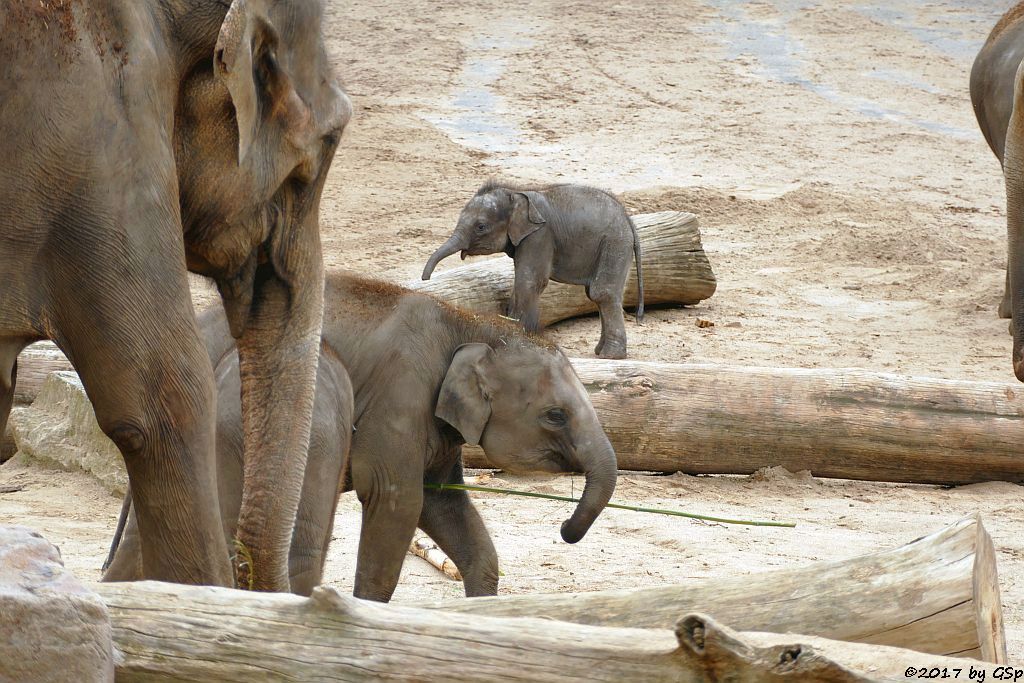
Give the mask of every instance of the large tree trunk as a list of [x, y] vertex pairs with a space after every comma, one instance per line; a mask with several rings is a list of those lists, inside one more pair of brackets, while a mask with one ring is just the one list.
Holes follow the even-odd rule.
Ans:
[[[748, 474], [768, 466], [782, 466], [792, 471], [810, 470], [814, 476], [900, 482], [959, 484], [997, 480], [1024, 482], [1024, 460], [1019, 453], [1024, 437], [1024, 391], [1018, 383], [978, 382], [900, 376], [859, 370], [797, 369], [572, 359], [573, 366], [587, 388], [599, 418], [616, 451], [620, 469], [701, 474]], [[466, 466], [489, 467], [480, 449], [464, 448]]]
[[117, 680], [214, 682], [375, 680], [430, 681], [650, 681], [697, 682], [731, 680], [758, 683], [785, 679], [810, 683], [847, 683], [904, 679], [909, 668], [961, 670], [986, 670], [991, 681], [997, 665], [882, 646], [843, 642], [802, 635], [736, 632], [703, 614], [683, 614], [675, 630], [609, 628], [532, 618], [507, 618], [469, 615], [459, 618], [446, 612], [372, 603], [341, 595], [329, 588], [316, 588], [310, 599], [286, 594], [255, 594], [233, 590], [148, 582], [101, 585], [101, 593], [111, 616], [118, 655]]
[[[716, 280], [701, 243], [697, 216], [685, 212], [669, 211], [632, 216], [641, 241], [646, 306], [669, 303], [682, 304], [695, 304], [712, 296], [716, 288]], [[512, 291], [514, 269], [512, 259], [501, 256], [435, 273], [430, 281], [414, 280], [406, 283], [407, 287], [432, 294], [448, 302], [475, 312], [505, 314]], [[594, 303], [587, 299], [583, 287], [550, 282], [540, 299], [541, 324], [545, 326], [564, 319], [598, 311]], [[632, 271], [627, 280], [624, 302], [626, 306], [635, 307], [637, 303], [636, 273]]]
[[615, 590], [573, 594], [542, 594], [420, 602], [416, 606], [493, 616], [532, 616], [600, 626], [670, 629], [684, 612], [705, 612], [739, 630], [808, 633], [832, 639], [900, 647], [935, 654], [976, 658], [1004, 663], [1006, 651], [993, 543], [976, 515], [898, 548], [842, 561], [815, 564], [800, 568], [638, 590]]
[[[796, 369], [573, 359], [573, 365], [587, 389], [603, 426], [616, 451], [620, 470], [702, 473], [748, 474], [767, 466], [782, 466], [792, 471], [809, 470], [816, 476], [902, 482], [958, 484], [995, 480], [1024, 481], [1024, 459], [1019, 456], [1019, 445], [1024, 439], [1024, 393], [1018, 383], [978, 382], [911, 377], [857, 370]], [[40, 379], [51, 369], [70, 367], [58, 350], [37, 343], [19, 356], [18, 401], [30, 402], [38, 391]], [[480, 449], [465, 447], [463, 456], [468, 467], [489, 467]]]
[[[149, 582], [100, 585], [97, 589], [110, 611], [116, 646], [122, 655], [117, 680], [179, 680], [202, 681], [398, 679], [403, 680], [503, 680], [562, 681], [575, 676], [593, 680], [695, 681], [718, 680], [772, 681], [785, 672], [792, 680], [832, 682], [901, 679], [907, 668], [993, 669], [975, 660], [945, 658], [927, 651], [950, 651], [983, 656], [998, 663], [1006, 660], [991, 544], [977, 519], [969, 519], [900, 549], [834, 564], [704, 583], [703, 589], [693, 588], [695, 600], [678, 600], [679, 588], [663, 602], [653, 590], [559, 596], [487, 598], [453, 601], [435, 609], [368, 603], [319, 587], [311, 598]], [[731, 616], [717, 619], [753, 629], [817, 629], [819, 633], [837, 633], [864, 625], [870, 632], [861, 644], [788, 634], [736, 633], [693, 610], [695, 603]], [[559, 619], [578, 618], [593, 607], [606, 623], [640, 623], [648, 610], [656, 611], [658, 628], [628, 628], [579, 624]], [[920, 652], [890, 647], [894, 643], [924, 650]], [[533, 618], [494, 616], [529, 613]], [[455, 609], [481, 614], [456, 614]]]

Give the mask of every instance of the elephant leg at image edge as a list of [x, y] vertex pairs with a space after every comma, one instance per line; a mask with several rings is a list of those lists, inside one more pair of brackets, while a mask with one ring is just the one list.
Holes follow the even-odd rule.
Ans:
[[12, 409], [17, 377], [17, 357], [24, 344], [12, 344], [0, 343], [0, 440], [6, 432], [7, 422]]

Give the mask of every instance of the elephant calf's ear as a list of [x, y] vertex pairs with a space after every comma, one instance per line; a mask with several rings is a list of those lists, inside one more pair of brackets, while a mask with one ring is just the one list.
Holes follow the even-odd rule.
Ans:
[[494, 352], [488, 345], [481, 343], [472, 343], [458, 346], [442, 383], [434, 414], [455, 428], [469, 445], [478, 445], [491, 412], [486, 382], [486, 369], [492, 361]]
[[535, 191], [514, 192], [513, 197], [514, 204], [509, 226], [509, 237], [514, 246], [518, 246], [522, 239], [536, 231], [546, 223], [544, 212], [549, 206], [546, 199]]

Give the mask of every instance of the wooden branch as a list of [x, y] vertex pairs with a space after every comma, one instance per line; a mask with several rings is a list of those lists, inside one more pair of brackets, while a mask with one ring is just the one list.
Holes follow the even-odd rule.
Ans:
[[410, 545], [408, 552], [424, 560], [451, 580], [462, 581], [463, 577], [453, 561], [429, 538], [422, 537], [414, 539]]
[[422, 602], [417, 606], [493, 616], [535, 616], [591, 625], [646, 628], [670, 628], [682, 613], [695, 611], [715, 614], [717, 618], [741, 630], [810, 633], [832, 639], [901, 647], [935, 654], [971, 657], [1001, 663], [1006, 661], [1006, 650], [993, 543], [976, 515], [896, 549], [836, 562], [813, 564], [802, 568], [719, 579], [710, 578], [679, 585], [636, 590], [616, 590], [574, 594], [539, 594]]
[[[642, 245], [646, 305], [670, 303], [681, 304], [695, 304], [713, 295], [717, 285], [710, 263], [702, 247], [697, 216], [689, 213], [671, 211], [633, 216]], [[405, 283], [407, 287], [432, 294], [446, 301], [475, 312], [504, 314], [511, 295], [514, 271], [512, 258], [501, 256], [435, 273], [430, 281], [415, 280]], [[564, 319], [598, 311], [596, 307], [586, 296], [583, 287], [551, 282], [542, 295], [540, 304], [541, 322], [546, 326]], [[626, 306], [635, 308], [637, 301], [635, 271], [630, 271], [623, 300]]]
[[[1024, 390], [1018, 383], [978, 382], [901, 376], [853, 369], [796, 369], [575, 359], [571, 360], [617, 453], [620, 469], [701, 474], [749, 474], [767, 466], [781, 466], [791, 471], [810, 470], [814, 476], [897, 482], [960, 484], [998, 480], [1024, 482], [1024, 460], [1019, 453], [1024, 436]], [[471, 467], [489, 467], [479, 449], [464, 448], [464, 462]]]

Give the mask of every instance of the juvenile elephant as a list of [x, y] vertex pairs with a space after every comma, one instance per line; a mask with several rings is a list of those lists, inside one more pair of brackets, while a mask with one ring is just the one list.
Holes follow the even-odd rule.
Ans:
[[[332, 533], [336, 503], [343, 484], [350, 449], [353, 418], [353, 393], [349, 377], [338, 356], [326, 351], [321, 354], [318, 369], [311, 435], [299, 506], [289, 550], [288, 569], [291, 592], [307, 596], [321, 582], [326, 552]], [[214, 369], [217, 393], [216, 406], [216, 479], [224, 537], [229, 543], [235, 536], [243, 492], [243, 440], [238, 353], [223, 313], [213, 309], [200, 316], [199, 322]], [[111, 555], [105, 567], [104, 581], [127, 581], [143, 579], [138, 526], [134, 513], [125, 521], [129, 508], [125, 507], [117, 528], [124, 529], [123, 538], [116, 534]]]
[[509, 307], [509, 316], [521, 321], [528, 332], [539, 330], [539, 298], [549, 280], [585, 286], [588, 297], [598, 305], [601, 323], [601, 336], [594, 353], [603, 358], [624, 358], [626, 354], [626, 336], [623, 312], [623, 292], [631, 261], [635, 259], [639, 301], [635, 319], [640, 323], [643, 315], [643, 286], [640, 243], [634, 226], [623, 206], [607, 192], [582, 185], [564, 184], [533, 188], [492, 183], [483, 185], [462, 210], [454, 234], [429, 258], [421, 277], [428, 280], [439, 261], [460, 251], [463, 256], [504, 252], [515, 260], [514, 292]]
[[971, 76], [971, 96], [981, 129], [994, 152], [1002, 163], [1007, 199], [1008, 262], [1006, 284], [999, 315], [1012, 318], [1010, 329], [1013, 336], [1012, 362], [1016, 378], [1024, 382], [1024, 316], [1019, 313], [1024, 310], [1024, 71], [1020, 68], [1024, 55], [1024, 3], [1019, 3], [1005, 14], [994, 27], [973, 66]]
[[[323, 533], [293, 540], [292, 556], [324, 557], [338, 490], [335, 472], [339, 471], [346, 425], [343, 414], [332, 415], [345, 401], [329, 399], [340, 392], [340, 382], [328, 386], [323, 364], [341, 360], [350, 375], [356, 398], [349, 473], [343, 490], [354, 488], [364, 508], [354, 592], [357, 597], [388, 601], [397, 585], [404, 556], [417, 526], [430, 535], [461, 569], [467, 596], [495, 595], [498, 581], [497, 555], [483, 523], [464, 490], [424, 490], [423, 483], [462, 483], [461, 444], [479, 444], [495, 467], [518, 472], [584, 472], [587, 481], [579, 504], [560, 530], [564, 541], [580, 541], [612, 495], [616, 479], [616, 457], [585, 391], [564, 354], [499, 317], [472, 316], [424, 294], [346, 274], [328, 274], [317, 404], [299, 519]], [[138, 561], [122, 556], [133, 548], [126, 540], [108, 574], [112, 579], [132, 579]], [[218, 355], [227, 337], [215, 315], [207, 320], [211, 355]], [[320, 574], [298, 581], [293, 573], [292, 590], [309, 590]], [[218, 378], [230, 377], [233, 370], [230, 365], [218, 364]], [[237, 446], [217, 433], [219, 446], [237, 451]], [[220, 424], [236, 420], [235, 413], [219, 416]], [[237, 458], [221, 456], [221, 464], [233, 465]]]
[[188, 269], [215, 279], [239, 350], [247, 467], [238, 536], [253, 559], [238, 575], [239, 583], [266, 590], [287, 589], [287, 549], [300, 491], [311, 416], [322, 312], [322, 263], [318, 230], [318, 209], [322, 186], [352, 107], [332, 75], [321, 37], [321, 3], [317, 0], [85, 0], [75, 2], [3, 0], [0, 9], [0, 261], [0, 434], [4, 431], [14, 391], [17, 355], [30, 342], [51, 338], [74, 364], [95, 408], [99, 425], [123, 453], [138, 511], [146, 578], [231, 586], [233, 580], [213, 486], [213, 373], [196, 326], [186, 274]]

